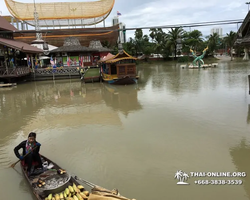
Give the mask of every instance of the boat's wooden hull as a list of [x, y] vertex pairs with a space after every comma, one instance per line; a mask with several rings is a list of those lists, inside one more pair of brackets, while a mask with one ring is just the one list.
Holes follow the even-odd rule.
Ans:
[[[124, 197], [119, 194], [118, 190], [115, 189], [111, 191], [101, 187], [82, 179], [80, 179], [76, 176], [72, 176], [67, 173], [67, 171], [64, 175], [69, 178], [57, 187], [52, 188], [52, 189], [47, 186], [51, 186], [51, 182], [54, 182], [55, 174], [58, 177], [64, 176], [57, 173], [58, 169], [63, 169], [55, 163], [44, 156], [41, 155], [42, 160], [53, 164], [52, 170], [47, 170], [42, 173], [38, 175], [28, 177], [26, 172], [25, 167], [21, 162], [21, 168], [24, 175], [37, 200], [47, 200], [50, 193], [54, 197], [57, 195], [62, 195], [65, 197], [56, 196], [58, 197], [54, 199], [59, 199], [63, 200], [68, 199], [78, 199], [79, 195], [85, 195], [83, 199], [100, 200], [107, 199], [114, 200], [131, 200], [125, 197]], [[38, 187], [37, 183], [39, 179], [46, 183], [43, 187]], [[79, 184], [78, 180], [83, 184], [81, 189], [78, 188]], [[75, 185], [76, 189], [72, 189], [68, 186], [72, 186]], [[89, 191], [86, 190], [86, 185], [91, 190]], [[68, 194], [65, 191], [66, 188], [69, 188]]]
[[52, 161], [47, 158], [43, 156], [41, 156], [41, 158], [49, 163], [51, 163], [55, 166], [50, 170], [47, 170], [44, 172], [38, 175], [29, 177], [28, 176], [26, 172], [25, 168], [21, 162], [21, 167], [22, 171], [32, 190], [37, 200], [45, 200], [45, 199], [51, 192], [54, 196], [54, 194], [63, 192], [69, 185], [73, 185], [74, 182], [76, 186], [80, 184], [72, 177], [68, 174], [69, 178], [69, 181], [65, 182], [66, 183], [62, 185], [57, 188], [49, 190], [42, 187], [40, 188], [38, 187], [37, 182], [40, 179], [46, 182], [49, 178], [50, 177], [52, 177], [56, 175], [60, 176], [62, 176], [57, 174], [57, 170], [62, 168]]
[[107, 80], [103, 79], [103, 81], [109, 83], [109, 84], [118, 85], [128, 85], [137, 83], [137, 78], [126, 76], [126, 77], [118, 79]]

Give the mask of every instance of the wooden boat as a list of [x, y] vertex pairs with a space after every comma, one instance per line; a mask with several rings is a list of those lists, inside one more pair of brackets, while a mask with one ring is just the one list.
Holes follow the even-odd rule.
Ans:
[[[54, 162], [44, 156], [41, 155], [41, 157], [43, 164], [47, 163], [47, 169], [43, 170], [35, 169], [29, 177], [26, 171], [26, 167], [23, 161], [21, 163], [21, 168], [24, 175], [37, 200], [49, 200], [53, 199], [58, 200], [56, 199], [65, 200], [80, 200], [84, 199], [93, 200], [104, 200], [102, 199], [109, 200], [129, 200], [128, 198], [124, 197], [119, 194], [117, 188], [111, 191], [96, 185], [85, 180], [81, 179], [76, 176], [74, 177], [64, 170]], [[91, 190], [90, 192], [86, 190], [86, 186], [90, 186]], [[67, 194], [66, 189], [70, 192]], [[70, 190], [72, 186], [73, 192]]]
[[105, 58], [99, 61], [99, 64], [101, 68], [101, 72], [102, 80], [110, 84], [123, 85], [125, 85], [137, 83], [137, 79], [139, 78], [136, 74], [136, 62], [134, 62], [138, 59], [133, 57], [123, 50], [121, 50], [123, 51], [114, 56]]
[[0, 87], [2, 88], [3, 87], [13, 87], [18, 85], [15, 83], [0, 83]]
[[100, 68], [95, 66], [90, 66], [92, 67], [85, 68], [81, 68], [80, 72], [81, 76], [81, 81], [86, 83], [93, 82], [100, 82], [101, 77], [100, 72]]

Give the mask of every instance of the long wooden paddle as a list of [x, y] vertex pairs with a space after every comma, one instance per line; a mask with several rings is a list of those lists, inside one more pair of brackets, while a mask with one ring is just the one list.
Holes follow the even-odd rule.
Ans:
[[[35, 146], [32, 150], [22, 157], [24, 158], [32, 152], [32, 151], [38, 147], [39, 146]], [[17, 163], [21, 161], [20, 158], [19, 160], [12, 164], [10, 167], [14, 168]]]
[[[88, 181], [81, 178], [79, 178], [76, 176], [72, 177], [79, 181], [83, 183], [84, 183], [90, 187], [91, 187], [91, 189], [95, 188], [99, 188], [99, 189], [111, 192], [113, 194], [121, 196], [119, 197], [124, 197], [120, 195], [117, 189], [114, 189], [111, 191], [107, 189], [92, 183]], [[125, 196], [124, 198], [126, 198]]]
[[[78, 176], [73, 176], [74, 180], [75, 178], [76, 180], [86, 184], [87, 185], [91, 187], [91, 189], [92, 189], [96, 188], [97, 190], [107, 192], [117, 196], [117, 199], [124, 200], [131, 200], [129, 199], [128, 198], [121, 195], [119, 193], [117, 189], [113, 189], [112, 191], [97, 185], [90, 182], [81, 178], [76, 177]], [[130, 199], [133, 200], [137, 200], [135, 199]]]

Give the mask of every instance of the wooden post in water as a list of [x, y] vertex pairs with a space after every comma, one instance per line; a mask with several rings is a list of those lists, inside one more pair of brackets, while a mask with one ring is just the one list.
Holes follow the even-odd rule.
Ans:
[[249, 88], [249, 96], [250, 94], [250, 75], [248, 75]]

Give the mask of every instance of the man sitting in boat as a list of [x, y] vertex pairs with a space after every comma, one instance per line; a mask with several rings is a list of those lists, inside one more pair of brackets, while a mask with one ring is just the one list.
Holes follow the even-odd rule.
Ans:
[[[26, 165], [27, 165], [27, 171], [28, 177], [31, 173], [32, 163], [37, 161], [38, 165], [37, 167], [43, 169], [43, 167], [40, 155], [39, 154], [40, 147], [41, 145], [40, 143], [36, 141], [36, 133], [32, 132], [28, 134], [28, 139], [22, 142], [17, 146], [14, 148], [14, 152], [17, 157], [21, 160], [24, 160]], [[23, 150], [22, 155], [19, 154], [19, 149], [21, 149]]]

